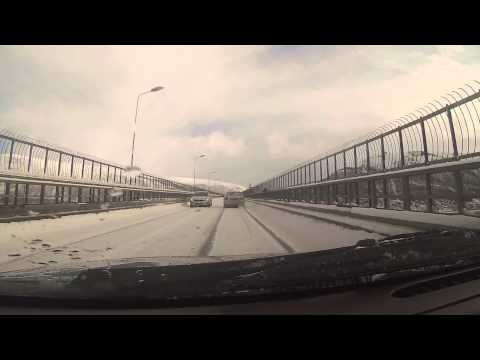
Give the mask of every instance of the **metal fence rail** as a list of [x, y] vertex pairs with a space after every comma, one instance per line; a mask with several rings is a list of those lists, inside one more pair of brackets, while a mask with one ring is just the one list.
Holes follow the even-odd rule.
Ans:
[[118, 164], [73, 151], [13, 133], [7, 130], [0, 130], [0, 205], [6, 205], [43, 204], [49, 202], [90, 202], [95, 201], [148, 199], [187, 196], [192, 192], [191, 186], [160, 177], [145, 173], [134, 177], [128, 175], [124, 167]]
[[[457, 168], [451, 173], [440, 175], [444, 184], [438, 185], [435, 181], [438, 176], [433, 174], [428, 168], [434, 169], [436, 174], [442, 174], [442, 167], [431, 167], [436, 164], [463, 163], [463, 159], [480, 157], [480, 83], [476, 81], [473, 86], [469, 84], [442, 97], [441, 101], [436, 100], [411, 113], [383, 126], [364, 137], [350, 142], [330, 153], [309, 160], [247, 190], [246, 196], [257, 197], [283, 194], [280, 198], [288, 199], [308, 196], [306, 201], [320, 201], [317, 196], [298, 195], [298, 188], [308, 188], [316, 185], [325, 191], [323, 184], [335, 187], [327, 191], [333, 192], [325, 202], [343, 204], [346, 197], [350, 205], [360, 205], [359, 196], [351, 198], [344, 194], [360, 193], [359, 187], [366, 186], [365, 191], [368, 195], [362, 204], [375, 207], [389, 208], [388, 194], [394, 187], [398, 197], [399, 189], [403, 189], [401, 209], [411, 209], [410, 201], [406, 196], [407, 192], [416, 192], [408, 184], [417, 175], [426, 179], [416, 182], [424, 184], [427, 200], [423, 210], [436, 213], [435, 191], [448, 192], [447, 190], [437, 190], [438, 186], [451, 188], [455, 194], [449, 194], [447, 198], [455, 201], [455, 211], [465, 214], [466, 206], [475, 208], [480, 200], [479, 186], [480, 178], [475, 163], [469, 162], [468, 169]], [[408, 175], [403, 174], [402, 180], [394, 178], [400, 176], [397, 170], [418, 169]], [[375, 180], [371, 177], [363, 183], [362, 177], [376, 175]], [[289, 189], [297, 189], [289, 195], [283, 193]], [[338, 182], [341, 178], [346, 181]], [[351, 186], [350, 191], [345, 190]]]

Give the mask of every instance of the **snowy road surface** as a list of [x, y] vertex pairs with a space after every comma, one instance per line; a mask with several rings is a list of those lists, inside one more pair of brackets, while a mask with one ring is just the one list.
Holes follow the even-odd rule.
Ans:
[[[104, 260], [137, 257], [170, 256], [205, 256], [285, 253], [318, 250], [351, 245], [362, 239], [369, 238], [382, 238], [386, 228], [385, 224], [381, 226], [381, 232], [334, 224], [247, 201], [244, 208], [223, 208], [223, 198], [214, 198], [213, 208], [190, 208], [185, 204], [165, 204], [139, 209], [118, 210], [105, 213], [68, 216], [56, 219], [48, 219], [0, 224], [0, 271], [7, 271], [56, 264], [70, 263], [81, 260]], [[388, 234], [402, 233], [416, 230], [388, 225]]]

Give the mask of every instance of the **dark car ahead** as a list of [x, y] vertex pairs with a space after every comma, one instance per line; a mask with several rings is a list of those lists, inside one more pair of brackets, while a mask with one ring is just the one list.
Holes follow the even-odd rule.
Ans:
[[227, 192], [224, 197], [224, 207], [226, 208], [230, 207], [234, 207], [236, 208], [244, 204], [244, 196], [242, 192]]

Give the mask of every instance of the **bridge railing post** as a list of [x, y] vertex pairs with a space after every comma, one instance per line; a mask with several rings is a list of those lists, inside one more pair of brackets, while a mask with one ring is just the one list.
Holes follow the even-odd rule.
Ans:
[[18, 205], [18, 183], [15, 183], [14, 194], [14, 200], [13, 205], [16, 206]]
[[85, 178], [84, 177], [85, 160], [85, 158], [82, 158], [82, 162], [81, 173], [81, 179]]
[[27, 205], [28, 205], [28, 201], [30, 188], [30, 184], [26, 183], [28, 184], [25, 184], [25, 189], [24, 200], [24, 204]]
[[403, 204], [403, 209], [406, 210], [410, 210], [411, 208], [411, 198], [409, 181], [409, 177], [408, 175], [402, 177], [402, 184]]
[[358, 168], [357, 159], [357, 147], [355, 146], [353, 147], [354, 157], [354, 174], [357, 175], [358, 175], [358, 171], [357, 166]]
[[357, 181], [355, 182], [355, 186], [356, 202], [357, 206], [360, 206], [360, 197], [359, 186], [359, 182]]
[[370, 153], [369, 148], [369, 144], [368, 140], [365, 144], [366, 150], [366, 163], [367, 161], [366, 168], [366, 173], [369, 174], [370, 172]]
[[9, 201], [10, 186], [10, 182], [6, 182], [5, 185], [4, 196], [5, 194], [4, 201], [4, 205], [8, 205]]
[[400, 160], [400, 167], [403, 168], [405, 167], [405, 161], [404, 148], [403, 139], [402, 130], [400, 127], [398, 131], [399, 141]]
[[420, 122], [422, 138], [423, 147], [424, 157], [424, 163], [427, 164], [428, 164], [429, 160], [428, 151], [427, 140], [426, 135], [425, 124], [425, 120], [422, 118]]
[[42, 183], [40, 190], [40, 197], [39, 202], [40, 204], [44, 204], [45, 189], [45, 185], [43, 184]]
[[376, 193], [375, 184], [373, 180], [369, 180], [367, 181], [368, 191], [368, 204], [370, 208], [375, 207], [376, 207]]
[[72, 178], [73, 178], [73, 174], [74, 164], [75, 158], [73, 155], [71, 158], [70, 176]]
[[45, 153], [44, 168], [44, 176], [47, 172], [48, 158], [48, 154], [49, 150], [47, 148]]
[[62, 155], [61, 151], [59, 154], [59, 158], [57, 172], [57, 176], [60, 176], [61, 170]]
[[389, 208], [389, 198], [387, 182], [387, 178], [383, 178], [382, 184], [383, 190], [382, 188], [383, 192], [384, 204], [384, 208], [387, 209]]
[[337, 179], [337, 156], [336, 154], [332, 157], [334, 157], [334, 178]]
[[15, 144], [14, 140], [11, 140], [11, 144], [9, 153], [8, 168], [10, 171], [12, 164], [13, 158], [14, 146], [14, 142]]
[[447, 115], [449, 124], [451, 140], [452, 141], [453, 157], [457, 160], [459, 156], [458, 151], [457, 143], [456, 138], [455, 130], [452, 117], [451, 112], [450, 106], [447, 105]]
[[319, 162], [319, 181], [322, 182], [323, 180], [323, 176], [322, 163], [322, 159], [320, 159]]
[[384, 136], [381, 136], [380, 140], [381, 144], [381, 157], [382, 167], [382, 171], [385, 171], [386, 167], [385, 158], [385, 151], [384, 140]]
[[425, 176], [426, 192], [427, 197], [426, 202], [427, 211], [428, 213], [432, 213], [433, 209], [432, 187], [431, 186], [431, 174], [427, 173]]
[[27, 169], [27, 173], [30, 173], [31, 172], [31, 168], [32, 158], [33, 145], [30, 145], [29, 150], [28, 164]]
[[329, 164], [328, 157], [326, 157], [326, 172], [327, 172], [326, 177], [327, 181], [330, 177], [329, 168]]

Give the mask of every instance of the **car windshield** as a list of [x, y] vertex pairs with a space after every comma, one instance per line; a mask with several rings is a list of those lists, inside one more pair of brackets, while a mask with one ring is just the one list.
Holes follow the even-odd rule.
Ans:
[[[464, 264], [474, 251], [469, 242], [480, 228], [480, 83], [470, 77], [480, 71], [479, 46], [166, 46], [28, 46], [0, 45], [0, 295], [26, 294], [34, 288], [6, 281], [26, 273], [39, 278], [45, 273], [78, 297], [96, 287], [82, 285], [90, 271], [126, 267], [141, 285], [144, 267], [154, 268], [155, 279], [164, 279], [170, 268], [179, 271], [164, 290], [173, 298], [184, 280], [186, 290], [222, 296], [233, 291], [218, 279], [233, 270], [222, 265], [237, 264], [240, 273], [230, 275], [246, 287], [255, 286], [258, 291], [313, 281], [305, 266], [330, 264], [316, 274], [355, 277], [397, 270], [422, 264], [424, 270], [434, 260], [421, 256], [433, 251], [437, 264], [459, 255], [452, 264]], [[266, 278], [238, 275], [258, 265], [261, 258], [270, 267], [259, 270]], [[382, 246], [400, 249], [406, 257], [374, 253]], [[142, 296], [148, 292], [133, 289], [116, 293]], [[369, 249], [363, 257], [354, 257], [353, 249]], [[39, 292], [51, 285], [38, 283]], [[67, 270], [73, 274], [69, 281], [63, 275]], [[463, 253], [453, 246], [465, 245]], [[374, 270], [364, 264], [376, 264]]]

